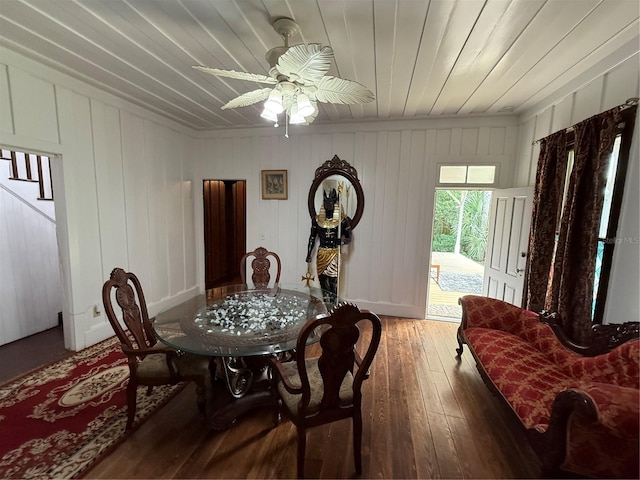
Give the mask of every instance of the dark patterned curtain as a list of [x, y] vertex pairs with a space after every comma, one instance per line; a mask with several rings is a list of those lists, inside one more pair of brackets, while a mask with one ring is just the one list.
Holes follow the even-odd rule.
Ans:
[[563, 191], [567, 166], [567, 136], [565, 132], [555, 133], [542, 140], [534, 193], [533, 214], [529, 248], [530, 255], [526, 291], [526, 307], [534, 311], [546, 310], [559, 313], [558, 320], [568, 337], [579, 343], [588, 343], [592, 324], [592, 312], [593, 292], [598, 236], [606, 182], [606, 174], [616, 135], [619, 131], [620, 110], [616, 108], [590, 118], [574, 126], [574, 162], [567, 188], [565, 205], [559, 223], [558, 216], [563, 200]]
[[553, 270], [553, 274], [548, 310], [557, 311], [564, 331], [571, 338], [581, 343], [589, 342], [592, 323], [592, 310], [594, 281], [598, 236], [606, 183], [606, 176], [620, 119], [619, 108], [602, 113], [575, 125], [574, 163], [568, 186], [565, 205], [560, 226], [559, 235]]
[[567, 136], [565, 130], [553, 134], [541, 140], [540, 154], [537, 166], [536, 180], [534, 191], [531, 229], [529, 241], [529, 262], [526, 283], [526, 308], [537, 312], [544, 311], [550, 279], [550, 274], [555, 247], [557, 221], [562, 204], [563, 190], [567, 165]]

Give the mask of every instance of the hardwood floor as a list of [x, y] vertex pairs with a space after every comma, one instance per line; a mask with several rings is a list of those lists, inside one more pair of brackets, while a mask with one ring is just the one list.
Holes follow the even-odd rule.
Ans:
[[[455, 357], [457, 323], [383, 317], [383, 338], [371, 370], [371, 377], [363, 386], [363, 478], [539, 478], [540, 472], [520, 430], [508, 411], [488, 390], [480, 378], [471, 355], [466, 351], [459, 360]], [[138, 429], [133, 431], [123, 443], [86, 474], [87, 478], [296, 478], [296, 430], [289, 420], [273, 427], [272, 411], [255, 411], [241, 418], [228, 431], [209, 431], [196, 411], [194, 386], [189, 386], [166, 406]], [[312, 429], [307, 434], [306, 476], [313, 478], [350, 478], [354, 476], [351, 423], [346, 420]]]
[[16, 377], [40, 367], [61, 359], [72, 353], [64, 348], [64, 336], [62, 326], [53, 328], [7, 344], [0, 346], [0, 384], [4, 383]]

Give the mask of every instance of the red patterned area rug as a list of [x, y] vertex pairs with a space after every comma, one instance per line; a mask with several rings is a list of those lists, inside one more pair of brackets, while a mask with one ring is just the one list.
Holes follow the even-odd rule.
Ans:
[[[115, 336], [61, 360], [0, 386], [0, 478], [77, 478], [124, 439], [127, 413], [126, 386], [129, 373], [126, 359]], [[167, 402], [182, 389], [183, 385], [154, 387], [152, 395], [146, 396], [146, 388], [139, 388], [134, 429]]]

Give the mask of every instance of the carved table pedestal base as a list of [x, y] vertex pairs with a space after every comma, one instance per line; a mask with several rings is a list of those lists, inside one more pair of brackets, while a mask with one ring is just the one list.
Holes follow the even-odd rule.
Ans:
[[241, 357], [237, 358], [227, 357], [214, 357], [212, 361], [212, 383], [207, 402], [207, 423], [213, 430], [224, 430], [233, 425], [240, 416], [254, 409], [270, 407], [277, 417], [277, 400], [272, 388], [268, 363], [267, 359], [263, 357]]

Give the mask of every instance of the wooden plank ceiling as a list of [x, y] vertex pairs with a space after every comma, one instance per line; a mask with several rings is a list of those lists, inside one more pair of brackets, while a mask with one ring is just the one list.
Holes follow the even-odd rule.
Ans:
[[13, 0], [0, 0], [0, 44], [197, 130], [267, 125], [260, 117], [260, 105], [221, 111], [222, 104], [260, 85], [232, 79], [217, 78], [191, 68], [192, 64], [264, 74], [270, 69], [264, 55], [270, 48], [284, 44], [271, 25], [277, 17], [293, 17], [302, 31], [289, 43], [319, 43], [332, 46], [336, 58], [328, 74], [358, 81], [373, 91], [377, 99], [369, 104], [351, 106], [322, 104], [316, 123], [383, 120], [458, 115], [517, 114], [566, 85], [574, 83], [598, 64], [612, 66], [639, 51], [639, 0]]

